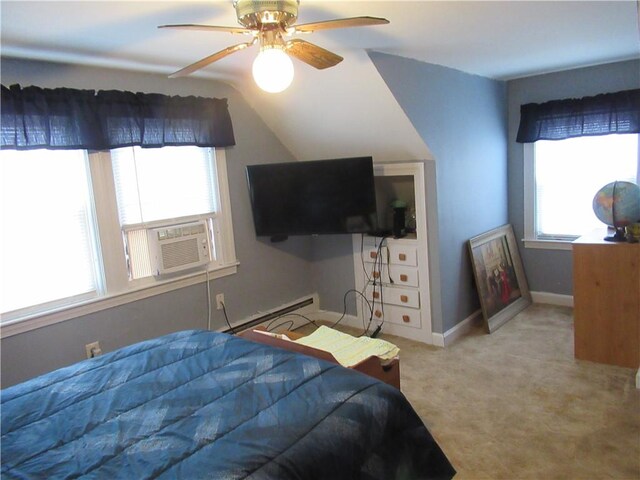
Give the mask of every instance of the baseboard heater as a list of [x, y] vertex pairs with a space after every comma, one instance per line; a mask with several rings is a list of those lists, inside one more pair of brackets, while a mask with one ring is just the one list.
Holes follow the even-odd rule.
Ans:
[[[276, 318], [313, 304], [315, 300], [311, 297], [307, 299], [274, 311], [240, 324], [233, 327], [233, 331], [237, 332], [239, 331], [246, 330], [260, 324], [271, 321]], [[232, 333], [231, 329], [228, 328], [221, 331], [224, 333]]]

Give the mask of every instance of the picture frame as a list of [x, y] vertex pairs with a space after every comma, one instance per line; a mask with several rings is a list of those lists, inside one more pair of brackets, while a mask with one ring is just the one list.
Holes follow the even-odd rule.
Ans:
[[531, 297], [521, 261], [518, 248], [511, 224], [507, 224], [474, 237], [467, 242], [472, 263], [472, 267], [486, 328], [490, 334], [494, 332], [521, 311], [532, 303]]

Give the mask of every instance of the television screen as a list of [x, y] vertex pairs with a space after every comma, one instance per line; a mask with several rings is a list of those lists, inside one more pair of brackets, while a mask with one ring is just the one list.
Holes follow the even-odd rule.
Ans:
[[372, 157], [359, 157], [330, 160], [307, 161], [253, 165], [247, 166], [247, 175], [255, 230], [257, 236], [285, 237], [291, 235], [362, 233], [370, 232], [376, 228], [376, 204]]

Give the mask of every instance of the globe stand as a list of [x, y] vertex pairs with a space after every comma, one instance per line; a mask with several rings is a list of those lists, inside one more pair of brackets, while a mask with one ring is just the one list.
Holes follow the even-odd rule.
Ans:
[[615, 229], [615, 233], [613, 235], [604, 237], [605, 242], [606, 241], [613, 242], [625, 242], [626, 240], [625, 230], [624, 227], [612, 227]]
[[627, 241], [623, 225], [628, 225], [632, 224], [640, 219], [640, 186], [634, 183], [625, 181], [614, 181], [606, 185], [599, 190], [594, 197], [592, 203], [594, 212], [597, 218], [604, 223], [615, 230], [614, 236], [606, 236], [603, 240], [613, 242], [622, 242]]

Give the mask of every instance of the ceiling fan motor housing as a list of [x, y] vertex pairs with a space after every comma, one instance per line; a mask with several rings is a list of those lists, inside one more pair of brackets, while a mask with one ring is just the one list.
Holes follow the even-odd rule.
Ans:
[[[259, 42], [261, 51], [256, 60], [267, 58], [287, 58], [286, 69], [294, 71], [289, 57], [293, 57], [319, 70], [335, 66], [342, 61], [343, 57], [302, 39], [294, 38], [286, 41], [283, 39], [297, 33], [309, 33], [320, 30], [377, 25], [390, 23], [387, 19], [368, 16], [346, 18], [295, 25], [298, 14], [299, 0], [233, 0], [238, 22], [245, 28], [224, 26], [189, 24], [162, 25], [158, 28], [174, 28], [251, 35], [251, 41], [230, 46], [204, 58], [170, 75], [170, 77], [178, 77], [188, 75], [243, 49], [250, 47]], [[273, 89], [266, 83], [257, 82], [264, 90], [272, 92], [282, 91]], [[267, 69], [283, 71], [285, 62], [276, 68], [269, 64]]]
[[262, 25], [277, 24], [287, 27], [296, 21], [298, 13], [299, 0], [236, 0], [234, 3], [236, 10], [238, 22], [245, 27], [251, 29], [260, 29]]

